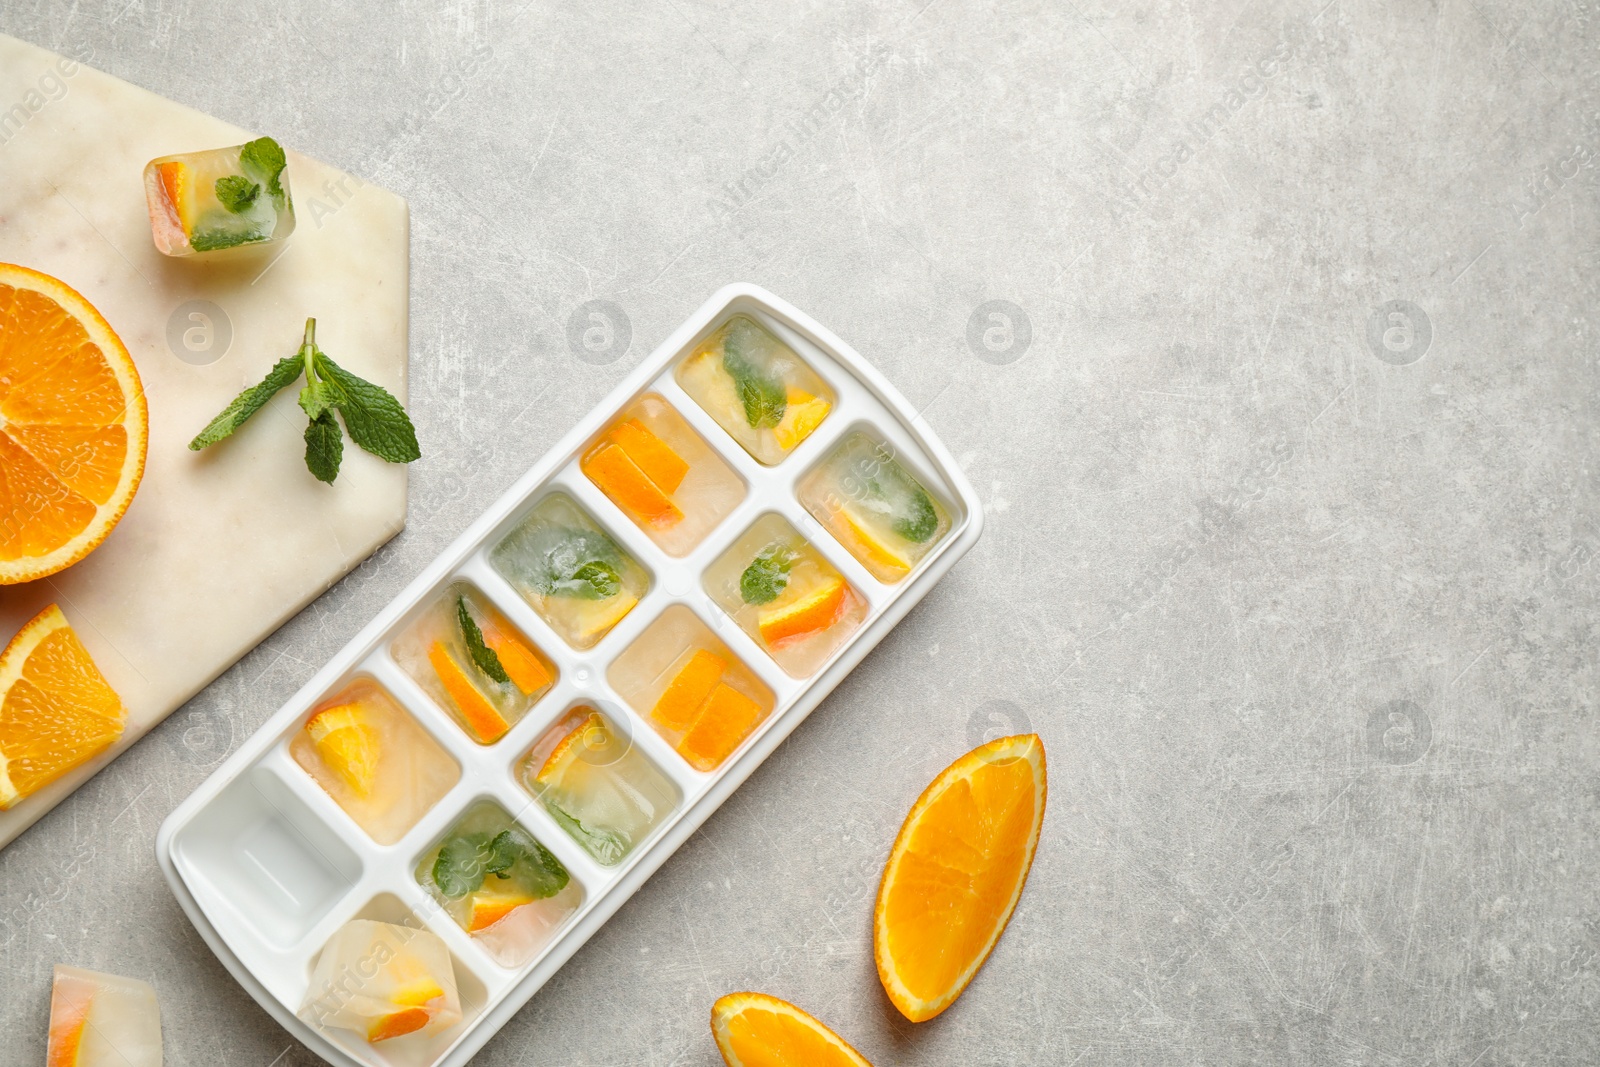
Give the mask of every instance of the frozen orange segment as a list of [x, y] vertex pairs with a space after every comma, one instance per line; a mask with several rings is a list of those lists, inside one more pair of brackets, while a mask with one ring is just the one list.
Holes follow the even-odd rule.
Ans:
[[621, 448], [611, 443], [606, 443], [589, 455], [583, 463], [584, 473], [617, 504], [643, 522], [660, 526], [675, 524], [683, 518], [682, 512]]
[[375, 783], [380, 752], [378, 735], [359, 704], [352, 703], [331, 707], [314, 715], [306, 724], [306, 730], [316, 750], [326, 764], [358, 794], [363, 797], [369, 796]]
[[807, 437], [819, 426], [831, 409], [831, 404], [825, 399], [813, 395], [794, 386], [787, 388], [785, 415], [773, 431], [779, 446], [786, 452], [790, 451]]
[[638, 419], [628, 419], [614, 427], [609, 436], [656, 486], [666, 494], [675, 493], [689, 469], [689, 464]]
[[722, 763], [749, 733], [761, 716], [762, 710], [758, 703], [724, 683], [718, 683], [694, 722], [679, 743], [678, 750], [697, 770], [710, 771]]
[[429, 651], [429, 661], [447, 692], [463, 717], [468, 728], [480, 742], [487, 744], [499, 739], [509, 728], [509, 724], [494, 706], [478, 689], [457, 662], [443, 642], [434, 642]]
[[481, 629], [485, 642], [496, 654], [510, 679], [524, 695], [530, 695], [549, 685], [552, 679], [548, 671], [531, 649], [515, 636], [499, 627], [491, 620], [487, 620]]
[[652, 711], [652, 717], [670, 730], [683, 730], [690, 724], [696, 712], [711, 694], [727, 667], [727, 662], [721, 657], [703, 648], [696, 650], [694, 654], [667, 686]]
[[812, 592], [788, 603], [760, 611], [758, 626], [761, 636], [769, 645], [825, 629], [835, 621], [845, 600], [847, 588], [842, 578], [830, 577], [825, 583]]
[[474, 933], [488, 928], [506, 917], [517, 908], [534, 902], [536, 898], [530, 893], [507, 882], [508, 888], [493, 888], [488, 884], [472, 896], [470, 918], [467, 928], [469, 933]]

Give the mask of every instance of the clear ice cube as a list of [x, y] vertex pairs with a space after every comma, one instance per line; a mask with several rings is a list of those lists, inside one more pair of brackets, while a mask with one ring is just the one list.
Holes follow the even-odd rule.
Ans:
[[744, 495], [744, 483], [728, 464], [692, 429], [679, 412], [658, 395], [648, 394], [629, 406], [585, 452], [579, 464], [585, 475], [654, 541], [670, 555], [684, 556], [735, 508]]
[[143, 175], [154, 244], [164, 255], [180, 257], [202, 252], [281, 241], [293, 233], [295, 222], [284, 152], [271, 138], [260, 138], [247, 144], [161, 157], [148, 162]]
[[466, 582], [454, 582], [391, 647], [394, 658], [478, 744], [493, 744], [551, 689], [558, 671], [546, 655], [480, 593]]
[[546, 733], [525, 758], [520, 769], [523, 785], [541, 801], [554, 820], [602, 865], [619, 864], [679, 804], [680, 794], [673, 784], [635, 745], [616, 717], [606, 715], [586, 704], [572, 708]]
[[561, 862], [499, 805], [487, 800], [476, 803], [420, 861], [414, 875], [445, 912], [502, 965], [514, 968], [532, 959], [583, 901], [583, 889]]
[[460, 768], [441, 746], [373, 680], [363, 678], [355, 681], [321, 703], [290, 742], [290, 755], [375, 842], [385, 845], [397, 842], [460, 778]]
[[797, 354], [767, 328], [746, 315], [734, 315], [680, 363], [675, 374], [678, 384], [752, 456], [765, 465], [776, 465], [815, 430], [831, 411], [835, 398], [831, 390]]
[[159, 1010], [155, 990], [144, 981], [59, 965], [54, 968], [49, 1029], [47, 1063], [72, 1067], [162, 1067], [162, 1047]]
[[592, 647], [634, 607], [650, 586], [647, 572], [569, 496], [556, 492], [540, 500], [526, 518], [491, 550], [491, 563], [563, 639], [578, 650]]
[[805, 477], [797, 492], [802, 503], [875, 578], [887, 583], [900, 582], [949, 531], [952, 521], [943, 504], [900, 464], [890, 446], [858, 430], [847, 435], [823, 463]]
[[412, 1036], [434, 1035], [460, 1022], [462, 1014], [453, 963], [444, 940], [426, 929], [358, 918], [345, 924], [330, 938], [317, 959], [310, 984], [298, 1015], [315, 1027], [350, 1030], [371, 1043]]
[[713, 600], [790, 675], [799, 679], [813, 674], [864, 620], [868, 604], [831, 564], [780, 515], [771, 512], [758, 520], [707, 568], [703, 580], [705, 590]]

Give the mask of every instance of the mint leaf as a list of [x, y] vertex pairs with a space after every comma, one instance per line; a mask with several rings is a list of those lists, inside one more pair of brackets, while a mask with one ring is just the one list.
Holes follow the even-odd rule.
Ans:
[[302, 388], [298, 398], [298, 404], [311, 420], [317, 420], [334, 405], [337, 389], [325, 381], [312, 381]]
[[909, 513], [895, 517], [891, 523], [892, 529], [902, 537], [911, 542], [919, 544], [925, 542], [933, 535], [938, 525], [938, 517], [931, 499], [921, 486], [917, 485], [909, 500], [908, 507]]
[[604, 828], [590, 827], [564, 809], [546, 794], [545, 804], [555, 820], [585, 847], [602, 865], [611, 866], [619, 862], [631, 846], [631, 842], [627, 836], [615, 830]]
[[763, 605], [776, 599], [787, 586], [791, 567], [796, 557], [796, 553], [781, 542], [774, 542], [762, 550], [742, 573], [740, 580], [740, 593], [745, 602], [752, 605]]
[[490, 847], [488, 834], [469, 834], [449, 838], [440, 848], [430, 873], [435, 886], [449, 899], [458, 899], [478, 890], [483, 884]]
[[519, 827], [511, 827], [497, 834], [490, 844], [485, 870], [502, 878], [513, 878], [527, 891], [537, 899], [553, 896], [566, 887], [570, 880], [570, 874], [557, 858], [535, 839]]
[[264, 183], [270, 195], [280, 200], [284, 194], [280, 177], [286, 165], [286, 156], [281, 146], [270, 137], [262, 137], [248, 143], [241, 148], [241, 163], [245, 170]]
[[541, 526], [517, 531], [502, 547], [505, 557], [516, 562], [516, 569], [540, 595], [598, 600], [614, 595], [621, 587], [620, 571], [624, 558], [617, 545], [605, 534], [581, 528], [558, 526]]
[[466, 645], [472, 660], [479, 670], [495, 682], [502, 684], [508, 684], [510, 679], [496, 652], [486, 644], [480, 629], [471, 615], [464, 597], [458, 597], [457, 612], [458, 622]]
[[190, 442], [188, 448], [199, 451], [226, 438], [260, 409], [274, 395], [299, 377], [304, 366], [298, 354], [281, 360], [272, 367], [262, 382], [243, 391]]
[[556, 595], [567, 595], [582, 599], [602, 600], [616, 595], [621, 587], [621, 578], [615, 567], [608, 563], [599, 560], [586, 563], [574, 572], [570, 583]]
[[245, 211], [255, 202], [261, 190], [261, 186], [240, 175], [230, 175], [217, 179], [214, 186], [215, 195], [225, 208], [236, 215]]
[[331, 401], [339, 410], [352, 441], [365, 450], [389, 462], [399, 463], [415, 461], [421, 455], [413, 425], [400, 402], [385, 389], [346, 371], [317, 349], [314, 355], [316, 373], [328, 387]]
[[248, 229], [242, 230], [213, 227], [194, 231], [189, 236], [189, 244], [194, 251], [201, 252], [223, 249], [265, 240], [269, 235], [255, 230]]
[[304, 437], [306, 445], [305, 460], [308, 469], [318, 480], [331, 484], [337, 477], [342, 457], [342, 434], [332, 411], [324, 410], [308, 424]]
[[736, 321], [724, 337], [723, 367], [734, 380], [737, 394], [744, 408], [747, 423], [753, 428], [778, 426], [787, 408], [787, 390], [782, 380], [769, 374], [744, 354], [750, 328]]

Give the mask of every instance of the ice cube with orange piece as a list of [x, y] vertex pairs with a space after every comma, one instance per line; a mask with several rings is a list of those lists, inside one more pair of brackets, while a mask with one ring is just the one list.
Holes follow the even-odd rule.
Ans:
[[553, 725], [521, 762], [520, 777], [525, 788], [541, 801], [554, 820], [601, 864], [611, 866], [623, 861], [680, 802], [678, 790], [636, 745], [616, 716], [607, 715], [588, 705], [577, 705]]
[[735, 314], [714, 331], [677, 366], [676, 381], [727, 433], [758, 461], [769, 466], [780, 462], [821, 425], [834, 406], [834, 396], [826, 384], [796, 352], [769, 328], [748, 315]]
[[687, 553], [737, 505], [744, 495], [744, 483], [731, 467], [693, 430], [679, 412], [658, 394], [648, 394], [629, 406], [585, 451], [579, 463], [584, 474], [660, 547], [676, 557]]
[[249, 245], [265, 244], [285, 240], [295, 229], [295, 217], [289, 186], [285, 152], [272, 138], [262, 137], [245, 144], [160, 157], [148, 162], [143, 175], [154, 244], [164, 255], [178, 257]]
[[309, 987], [297, 1015], [316, 1028], [350, 1030], [369, 1043], [436, 1034], [456, 1025], [463, 1018], [453, 963], [446, 943], [430, 930], [369, 919], [353, 919], [334, 933], [318, 955]]
[[899, 460], [894, 449], [885, 441], [857, 430], [847, 435], [820, 465], [803, 479], [797, 493], [802, 504], [877, 580], [892, 584], [903, 580], [952, 528], [948, 510]]
[[551, 689], [558, 671], [547, 656], [470, 583], [459, 581], [451, 583], [392, 645], [393, 657], [437, 703], [448, 711], [465, 732], [480, 744], [492, 744], [503, 736]]
[[162, 1067], [162, 1049], [159, 1008], [155, 989], [144, 981], [59, 965], [54, 968], [46, 1067]]
[[762, 517], [709, 566], [702, 581], [708, 595], [790, 675], [798, 678], [813, 675], [864, 621], [868, 603], [815, 547], [799, 534], [784, 516], [772, 512]]

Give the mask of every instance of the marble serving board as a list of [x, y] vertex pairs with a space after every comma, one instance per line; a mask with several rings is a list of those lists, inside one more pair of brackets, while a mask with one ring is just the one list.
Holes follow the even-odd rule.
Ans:
[[306, 317], [318, 318], [318, 344], [349, 370], [406, 397], [409, 216], [403, 199], [286, 148], [298, 226], [285, 244], [180, 260], [161, 256], [152, 243], [141, 180], [146, 161], [170, 153], [238, 144], [258, 136], [40, 48], [0, 34], [0, 258], [60, 277], [91, 301], [119, 333], [138, 367], [150, 410], [149, 452], [143, 482], [123, 520], [100, 547], [82, 562], [47, 579], [0, 589], [0, 642], [43, 607], [56, 601], [130, 711], [128, 727], [118, 746], [0, 816], [2, 847], [403, 527], [407, 472], [346, 444], [342, 471], [333, 487], [314, 481], [302, 462], [305, 418], [296, 405], [297, 387], [285, 390], [228, 441], [198, 455], [185, 445], [243, 386], [259, 381], [273, 362], [296, 351]]

